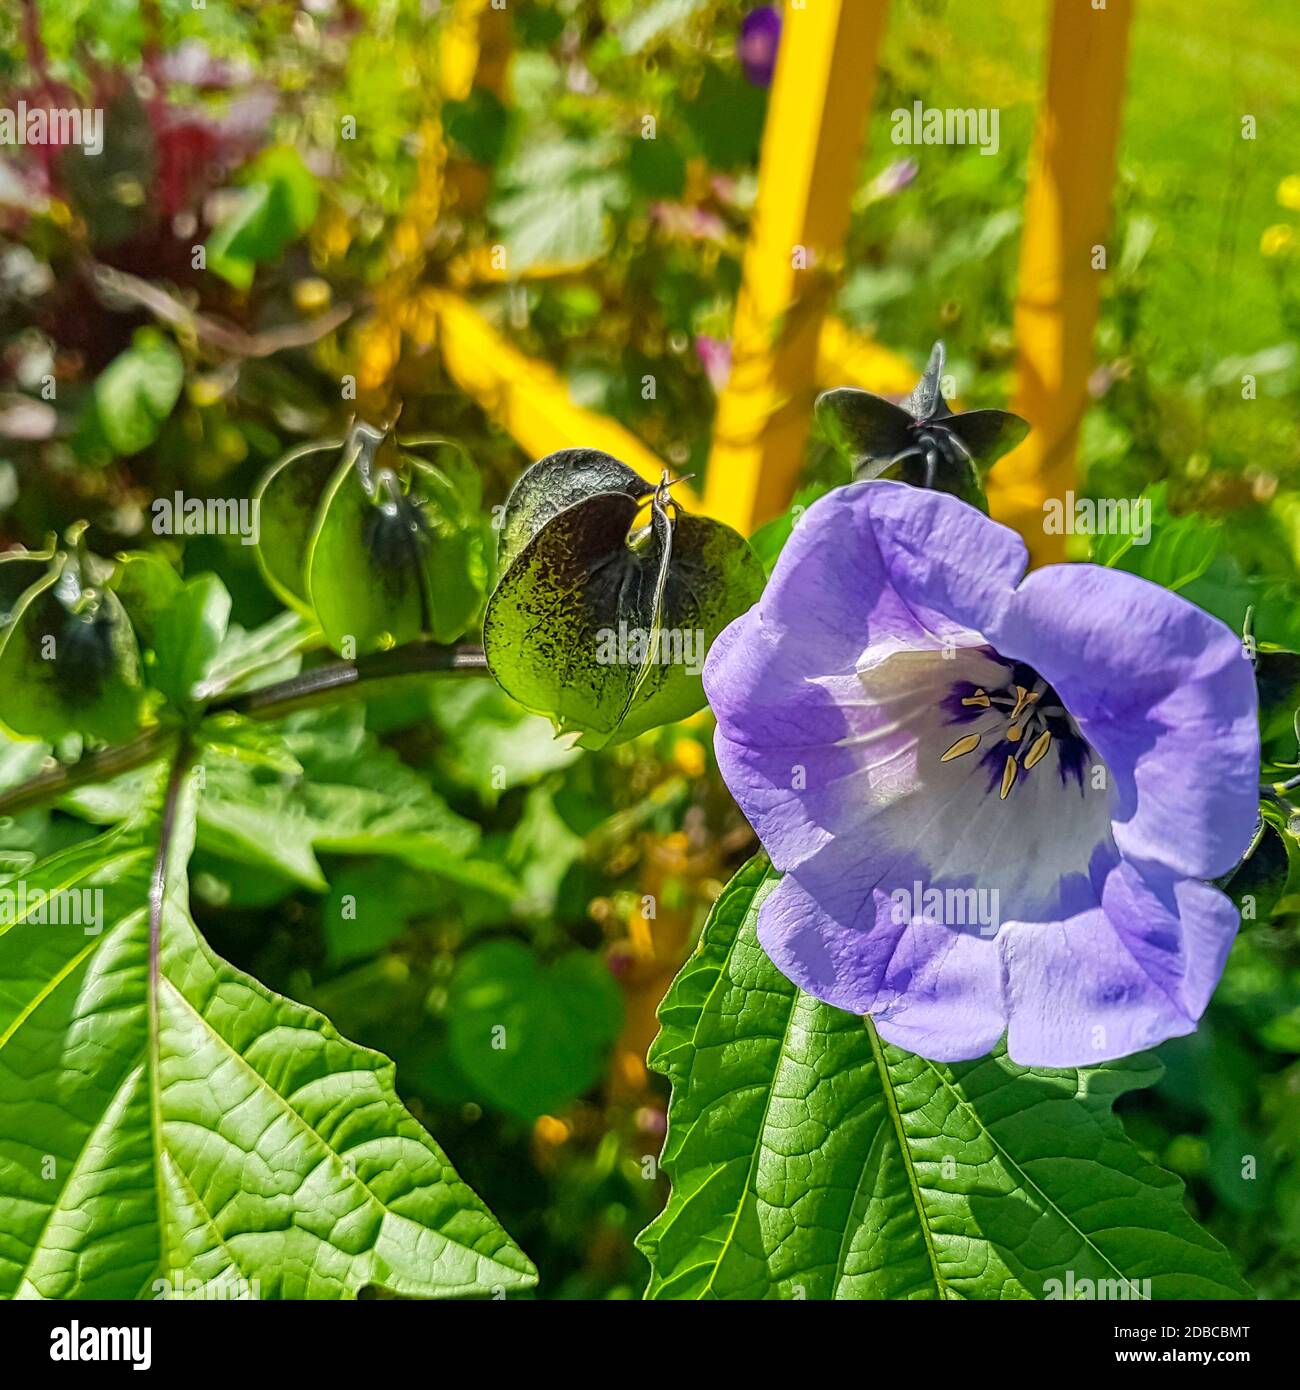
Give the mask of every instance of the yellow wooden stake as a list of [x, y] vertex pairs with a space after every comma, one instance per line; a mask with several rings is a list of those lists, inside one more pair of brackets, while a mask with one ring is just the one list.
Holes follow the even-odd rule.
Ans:
[[486, 87], [499, 97], [505, 96], [506, 74], [511, 50], [510, 19], [507, 10], [494, 8], [488, 0], [456, 0], [443, 24], [439, 44], [439, 72], [442, 95], [448, 101], [463, 101], [469, 98], [474, 86]]
[[[441, 350], [448, 371], [464, 391], [478, 402], [495, 422], [506, 430], [532, 459], [569, 447], [599, 448], [621, 460], [651, 482], [660, 482], [666, 464], [633, 434], [617, 422], [575, 405], [562, 378], [547, 364], [531, 359], [512, 345], [478, 310], [454, 293], [436, 291]], [[699, 510], [699, 500], [685, 485], [674, 487], [674, 495], [688, 510]]]
[[1019, 349], [1017, 393], [1012, 407], [1033, 425], [1029, 439], [991, 471], [989, 496], [992, 514], [1023, 532], [1035, 563], [1057, 560], [1064, 556], [1064, 536], [1045, 534], [1043, 502], [1061, 497], [1074, 486], [1077, 434], [1086, 407], [1101, 278], [1115, 251], [1106, 241], [1121, 120], [1132, 0], [1111, 0], [1101, 9], [1079, 0], [1056, 0], [1053, 11], [1048, 78], [1032, 155], [1014, 325]]
[[743, 282], [734, 324], [732, 374], [719, 402], [708, 472], [705, 510], [746, 533], [783, 509], [790, 500], [802, 464], [815, 393], [820, 336], [844, 241], [876, 78], [877, 56], [887, 8], [886, 0], [787, 0], [774, 83], [763, 137], [755, 219], [744, 262]]
[[[919, 373], [916, 363], [872, 338], [854, 332], [839, 319], [828, 316], [823, 323], [818, 346], [817, 385], [826, 388], [849, 386], [888, 396], [905, 396], [916, 384]], [[956, 410], [957, 402], [951, 399], [949, 406]]]

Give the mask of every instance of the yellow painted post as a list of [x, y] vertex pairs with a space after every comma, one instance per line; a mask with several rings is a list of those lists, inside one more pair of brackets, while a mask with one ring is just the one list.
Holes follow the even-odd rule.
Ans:
[[854, 332], [838, 319], [828, 315], [822, 326], [817, 357], [817, 385], [827, 388], [850, 386], [889, 396], [907, 395], [916, 384], [919, 372], [915, 363], [872, 338]]
[[[494, 7], [490, 0], [454, 0], [443, 19], [438, 46], [438, 89], [445, 102], [467, 101], [476, 87], [489, 91], [499, 99], [505, 100], [511, 48], [511, 18], [507, 9]], [[448, 167], [448, 200], [463, 214], [480, 210], [486, 200], [489, 184], [489, 172], [466, 160], [452, 159]]]
[[706, 511], [746, 533], [787, 506], [800, 473], [815, 393], [819, 340], [847, 225], [875, 82], [877, 53], [887, 10], [886, 0], [810, 0], [797, 5], [787, 0], [775, 75], [763, 138], [754, 224], [747, 250], [733, 333], [731, 376], [719, 402], [707, 480]]
[[1108, 265], [1115, 251], [1106, 240], [1121, 123], [1132, 0], [1108, 0], [1104, 8], [1094, 8], [1083, 0], [1057, 0], [1053, 8], [1048, 76], [1031, 164], [1015, 314], [1018, 347], [1017, 388], [1013, 408], [1034, 427], [1026, 442], [994, 468], [989, 481], [992, 514], [1023, 532], [1036, 564], [1059, 559], [1064, 555], [1064, 536], [1044, 534], [1043, 502], [1050, 497], [1060, 498], [1073, 487], [1078, 430], [1086, 408], [1104, 253]]
[[[443, 360], [452, 378], [534, 459], [564, 448], [589, 447], [611, 453], [653, 483], [661, 481], [665, 464], [633, 434], [617, 422], [573, 403], [564, 380], [547, 364], [528, 357], [512, 345], [476, 308], [452, 292], [434, 291]], [[690, 511], [699, 510], [699, 501], [687, 486], [678, 484], [673, 493]]]
[[474, 86], [486, 87], [499, 97], [504, 97], [506, 72], [510, 54], [510, 18], [507, 10], [493, 7], [489, 0], [455, 0], [442, 28], [439, 45], [439, 72], [442, 95], [448, 101], [462, 101], [468, 99]]

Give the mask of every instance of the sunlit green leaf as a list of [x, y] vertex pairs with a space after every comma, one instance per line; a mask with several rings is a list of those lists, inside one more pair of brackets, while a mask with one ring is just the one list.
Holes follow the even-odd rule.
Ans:
[[[6, 1213], [0, 1247], [0, 1294], [50, 1298], [153, 1298], [196, 1284], [220, 1297], [342, 1298], [373, 1284], [410, 1296], [490, 1296], [534, 1283], [533, 1267], [453, 1170], [444, 1154], [396, 1098], [392, 1063], [343, 1039], [322, 1015], [271, 992], [212, 954], [188, 914], [185, 870], [193, 835], [193, 803], [184, 778], [174, 819], [162, 814], [162, 772], [140, 814], [119, 828], [27, 871], [27, 892], [58, 890], [85, 907], [79, 921], [51, 926], [31, 908], [0, 935], [0, 1200]], [[151, 899], [151, 883], [160, 872], [166, 886]]]
[[526, 148], [498, 176], [505, 190], [490, 209], [513, 274], [534, 266], [580, 267], [596, 259], [607, 249], [610, 239], [610, 214], [626, 201], [627, 187], [624, 175], [613, 163], [613, 148], [597, 142], [548, 141]]
[[240, 289], [250, 288], [258, 264], [274, 259], [291, 242], [311, 227], [320, 201], [317, 181], [294, 149], [279, 146], [264, 153], [247, 170], [248, 183], [234, 211], [216, 229], [206, 245], [206, 267]]
[[198, 803], [198, 832], [201, 848], [231, 861], [277, 872], [309, 888], [323, 892], [327, 886], [317, 853], [385, 855], [452, 878], [475, 872], [470, 865], [481, 834], [477, 825], [454, 812], [426, 781], [364, 730], [362, 711], [351, 708], [293, 716], [265, 734], [299, 762], [299, 774], [285, 774], [214, 747], [203, 753], [204, 787]]
[[668, 1206], [639, 1239], [653, 1269], [647, 1296], [660, 1299], [899, 1298], [1229, 1298], [1250, 1296], [1225, 1250], [1186, 1214], [1180, 1181], [1144, 1159], [1111, 1109], [1117, 1096], [1155, 1080], [1159, 1068], [1147, 1055], [1076, 1071], [1020, 1067], [1001, 1050], [971, 1063], [935, 1064], [881, 1041], [868, 1021], [832, 1008], [803, 993], [774, 967], [756, 940], [757, 910], [777, 880], [761, 854], [739, 871], [715, 905], [699, 947], [676, 979], [660, 1010], [662, 1029], [649, 1058], [674, 1084], [663, 1164], [674, 1185]]
[[574, 950], [548, 965], [540, 963], [529, 948], [518, 941], [494, 940], [475, 947], [462, 957], [450, 982], [448, 1024], [451, 1049], [459, 1067], [479, 1088], [486, 1102], [526, 1119], [561, 1110], [588, 1089], [601, 1073], [609, 1046], [622, 1024], [622, 1000], [618, 987], [599, 958]]
[[231, 606], [231, 597], [217, 575], [203, 574], [185, 583], [158, 616], [156, 625], [154, 683], [175, 705], [184, 706], [193, 699], [195, 687], [206, 675], [225, 637]]
[[179, 397], [184, 378], [184, 365], [180, 355], [170, 341], [155, 329], [140, 329], [131, 347], [112, 360], [95, 381], [93, 398], [99, 426], [107, 443], [120, 455], [128, 456], [138, 453], [154, 442]]

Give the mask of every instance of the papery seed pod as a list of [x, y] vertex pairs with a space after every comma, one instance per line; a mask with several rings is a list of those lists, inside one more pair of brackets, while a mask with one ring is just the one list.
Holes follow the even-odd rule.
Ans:
[[434, 437], [407, 438], [358, 420], [343, 439], [310, 446], [287, 455], [264, 477], [255, 495], [260, 517], [259, 561], [268, 583], [287, 603], [316, 617], [335, 650], [360, 653], [426, 637], [448, 643], [462, 634], [481, 607], [486, 578], [486, 523], [478, 511], [480, 486], [476, 468], [458, 444]]
[[364, 531], [365, 544], [376, 563], [385, 569], [394, 569], [404, 565], [418, 563], [421, 553], [431, 543], [432, 533], [417, 501], [402, 495], [396, 476], [388, 470], [382, 470], [376, 479], [380, 496], [366, 520]]
[[709, 643], [729, 621], [753, 602], [762, 588], [762, 567], [744, 539], [724, 524], [685, 512], [673, 496], [667, 474], [656, 487], [614, 458], [594, 450], [574, 449], [547, 456], [524, 473], [512, 490], [501, 529], [498, 562], [502, 574], [484, 617], [484, 647], [488, 665], [502, 687], [523, 705], [549, 716], [560, 730], [580, 732], [582, 745], [596, 748], [691, 714], [705, 702], [699, 675]]
[[116, 620], [114, 614], [105, 607], [87, 611], [68, 613], [57, 636], [57, 658], [64, 679], [86, 688], [89, 693], [97, 693], [114, 670], [117, 658], [116, 643]]
[[143, 694], [139, 648], [127, 614], [114, 593], [83, 581], [97, 563], [80, 548], [80, 532], [74, 529], [72, 553], [56, 552], [51, 558], [45, 575], [27, 589], [16, 605], [0, 651], [0, 720], [17, 734], [53, 741], [72, 731], [107, 742], [121, 742], [133, 735], [139, 724]]
[[1022, 441], [1030, 429], [1027, 421], [1009, 412], [992, 409], [953, 413], [940, 390], [946, 357], [943, 342], [935, 342], [925, 372], [912, 393], [897, 404], [866, 391], [843, 387], [823, 393], [816, 403], [817, 418], [833, 444], [847, 458], [858, 481], [884, 477], [935, 490], [949, 492], [987, 511], [981, 477], [1000, 457]]

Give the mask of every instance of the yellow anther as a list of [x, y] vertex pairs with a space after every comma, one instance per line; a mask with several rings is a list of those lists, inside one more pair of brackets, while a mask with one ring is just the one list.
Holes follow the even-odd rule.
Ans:
[[1012, 743], [1019, 741], [1022, 736], [1023, 731], [1021, 727], [1017, 725], [1012, 725], [1007, 731], [1006, 738]]
[[1001, 782], [1000, 799], [1006, 799], [1016, 779], [1018, 768], [1015, 757], [1007, 756]]
[[940, 762], [946, 762], [962, 756], [974, 750], [980, 744], [980, 734], [970, 734], [956, 741], [941, 757]]
[[961, 702], [965, 706], [972, 706], [984, 708], [988, 708], [990, 705], [989, 695], [982, 689], [977, 689], [973, 695], [968, 697], [964, 697]]
[[1038, 700], [1039, 696], [1037, 692], [1032, 692], [1020, 685], [1015, 686], [1016, 702], [1010, 716], [1013, 721], [1019, 716], [1027, 705]]
[[1047, 752], [1051, 741], [1051, 731], [1044, 730], [1035, 740], [1026, 753], [1024, 763], [1027, 770], [1033, 768]]

